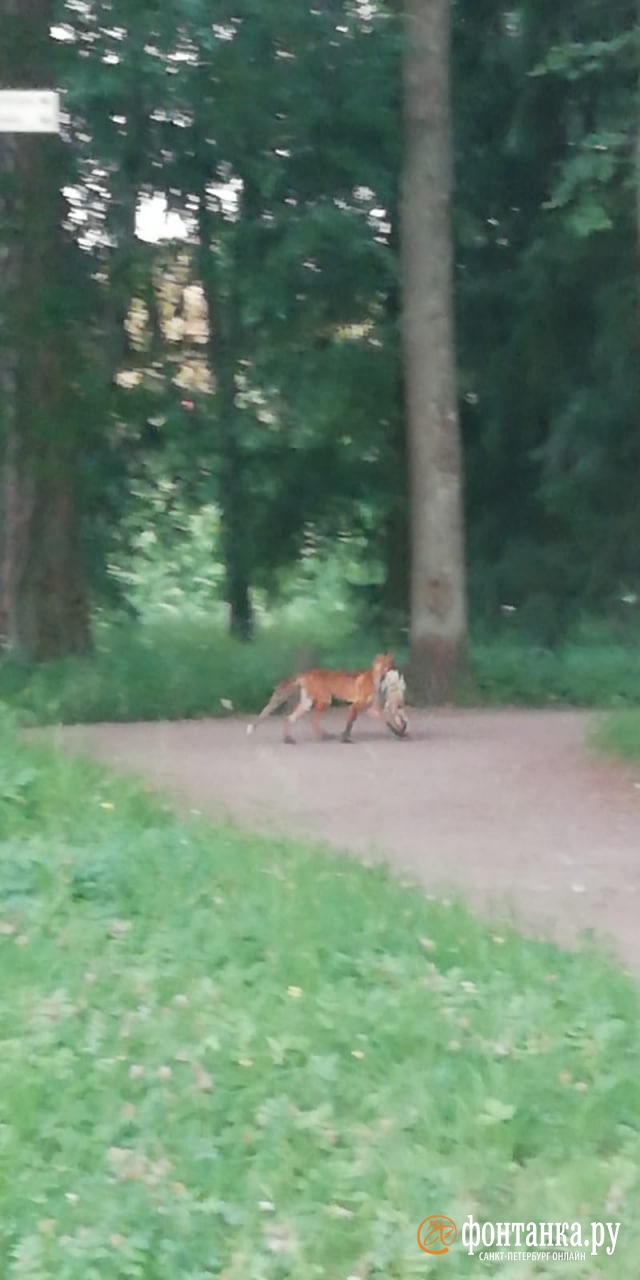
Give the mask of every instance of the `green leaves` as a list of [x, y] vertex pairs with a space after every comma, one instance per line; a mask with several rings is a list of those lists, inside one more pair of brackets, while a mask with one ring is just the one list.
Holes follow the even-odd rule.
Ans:
[[554, 642], [580, 611], [612, 610], [632, 567], [620, 530], [635, 542], [640, 533], [637, 504], [625, 477], [640, 463], [637, 434], [628, 427], [637, 415], [638, 396], [636, 158], [638, 57], [636, 5], [598, 0], [564, 0], [557, 5], [531, 1], [519, 7], [517, 22], [503, 28], [495, 5], [482, 6], [475, 24], [466, 10], [454, 53], [458, 74], [458, 327], [467, 459], [470, 572], [473, 612], [498, 625], [502, 605], [514, 605], [543, 642]]
[[581, 140], [578, 150], [564, 164], [550, 199], [544, 203], [543, 208], [562, 211], [566, 214], [568, 230], [580, 238], [584, 238], [597, 232], [608, 231], [614, 227], [616, 193], [610, 189], [614, 181], [627, 172], [629, 139], [619, 132], [602, 132], [588, 135]]
[[[363, 535], [373, 578], [387, 577], [389, 511], [406, 509], [397, 250], [397, 196], [401, 156], [401, 25], [396, 5], [300, 4], [285, 0], [217, 0], [178, 0], [169, 7], [146, 0], [97, 0], [91, 7], [58, 5], [66, 37], [54, 47], [68, 117], [66, 159], [76, 235], [82, 247], [59, 311], [74, 318], [76, 339], [91, 356], [72, 419], [82, 437], [81, 482], [90, 514], [86, 538], [95, 595], [113, 605], [113, 582], [103, 566], [117, 562], [118, 586], [128, 592], [135, 530], [162, 519], [151, 495], [160, 478], [176, 485], [187, 523], [194, 505], [216, 505], [208, 568], [170, 521], [143, 557], [154, 599], [165, 585], [160, 556], [185, 568], [177, 593], [193, 567], [198, 605], [224, 594], [228, 542], [221, 547], [220, 505], [234, 474], [246, 575], [272, 591], [311, 531]], [[640, 535], [633, 477], [640, 463], [637, 433], [630, 430], [638, 395], [635, 193], [638, 39], [633, 0], [528, 0], [511, 13], [493, 0], [454, 5], [455, 205], [458, 357], [466, 451], [470, 566], [474, 612], [496, 620], [500, 606], [546, 595], [556, 618], [582, 600], [598, 608], [638, 575], [630, 549]], [[180, 328], [185, 292], [204, 280], [210, 285], [210, 326], [231, 334], [224, 410], [214, 350]], [[178, 246], [135, 245], [136, 206], [156, 191], [184, 218], [188, 238]], [[149, 322], [135, 351], [123, 339], [123, 322], [133, 300], [146, 307]], [[161, 326], [161, 275], [175, 293], [172, 339]], [[112, 387], [113, 374], [122, 369], [137, 385]], [[195, 411], [179, 405], [186, 389]]]
[[[265, 578], [297, 555], [305, 527], [330, 501], [350, 524], [354, 470], [338, 444], [337, 425], [349, 415], [352, 455], [371, 449], [370, 433], [381, 435], [390, 405], [370, 388], [360, 360], [322, 358], [342, 326], [380, 329], [373, 317], [396, 284], [395, 259], [372, 209], [390, 209], [396, 181], [388, 158], [398, 155], [398, 41], [385, 9], [365, 15], [345, 3], [322, 7], [250, 0], [216, 5], [215, 21], [205, 0], [179, 0], [170, 13], [154, 4], [117, 0], [65, 14], [67, 39], [60, 47], [76, 172], [75, 217], [89, 219], [92, 241], [81, 231], [107, 288], [109, 329], [121, 326], [132, 303], [145, 304], [150, 323], [134, 351], [111, 334], [110, 350], [136, 387], [120, 388], [111, 401], [113, 418], [103, 420], [96, 475], [120, 466], [118, 481], [94, 496], [104, 513], [99, 534], [91, 533], [95, 581], [111, 530], [129, 522], [132, 481], [156, 472], [137, 421], [141, 415], [165, 418], [156, 453], [167, 475], [178, 469], [191, 502], [205, 490], [221, 509], [222, 552], [227, 580], [235, 575], [228, 558], [235, 552], [239, 574]], [[149, 287], [160, 253], [134, 249], [135, 213], [139, 200], [155, 191], [166, 193], [172, 210], [190, 219], [191, 237], [179, 267], [171, 250], [163, 254], [165, 275], [177, 279], [187, 263], [188, 283], [205, 286], [210, 340], [198, 352], [207, 374], [199, 383], [201, 429], [184, 434], [171, 405], [180, 379], [196, 362], [187, 341], [170, 346], [154, 321], [158, 303]], [[376, 363], [388, 370], [387, 386], [396, 378], [397, 344], [378, 346]], [[302, 487], [299, 478], [314, 473], [316, 483]], [[299, 456], [290, 457], [294, 432]], [[224, 369], [219, 335], [225, 333]]]

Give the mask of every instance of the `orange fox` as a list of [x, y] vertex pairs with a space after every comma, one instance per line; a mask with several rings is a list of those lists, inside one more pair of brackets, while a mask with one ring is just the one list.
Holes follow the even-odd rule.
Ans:
[[324, 736], [320, 723], [320, 716], [330, 705], [333, 700], [351, 704], [345, 728], [340, 739], [347, 743], [351, 741], [351, 730], [360, 711], [370, 707], [380, 716], [378, 704], [380, 686], [385, 674], [395, 667], [395, 661], [391, 652], [377, 656], [368, 670], [352, 673], [340, 670], [314, 669], [285, 680], [278, 685], [255, 723], [248, 726], [247, 732], [252, 733], [258, 724], [297, 693], [298, 699], [293, 711], [284, 718], [284, 741], [288, 743], [296, 742], [291, 733], [292, 725], [305, 713], [312, 712], [312, 724], [319, 737]]

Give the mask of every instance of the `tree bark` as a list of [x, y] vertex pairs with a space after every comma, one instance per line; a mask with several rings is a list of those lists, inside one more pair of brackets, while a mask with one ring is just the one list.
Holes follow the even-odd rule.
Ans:
[[200, 198], [199, 221], [199, 262], [201, 282], [208, 312], [208, 350], [215, 387], [216, 422], [218, 433], [217, 448], [220, 482], [218, 498], [221, 518], [221, 549], [225, 572], [225, 598], [229, 608], [229, 625], [231, 634], [247, 642], [253, 637], [254, 619], [250, 585], [251, 556], [245, 499], [245, 485], [240, 434], [241, 421], [236, 402], [237, 390], [235, 370], [237, 341], [236, 302], [229, 287], [225, 290], [215, 276], [213, 218], [207, 208], [207, 196], [204, 190]]
[[450, 216], [452, 162], [449, 87], [450, 33], [449, 0], [405, 0], [404, 107], [404, 157], [401, 199], [401, 245], [403, 288], [403, 334], [411, 505], [411, 589], [410, 672], [413, 694], [421, 702], [448, 701], [465, 666], [466, 612], [461, 447], [456, 393], [452, 250]]
[[[214, 332], [209, 344], [212, 349], [219, 437], [221, 536], [221, 547], [225, 569], [225, 595], [229, 608], [229, 625], [231, 634], [242, 640], [248, 641], [253, 637], [254, 621], [250, 587], [250, 557], [244, 498], [243, 463], [239, 437], [240, 420], [236, 405], [237, 390], [234, 370], [233, 347], [220, 332]], [[225, 323], [220, 305], [213, 315], [213, 326], [221, 326]]]
[[[385, 572], [383, 604], [396, 623], [399, 618], [405, 628], [409, 618], [410, 592], [410, 558], [407, 433], [403, 410], [405, 399], [405, 371], [400, 360], [397, 361], [396, 396], [393, 408], [393, 417], [389, 430], [388, 444], [390, 460], [391, 505], [384, 523], [383, 553]], [[400, 338], [402, 323], [402, 292], [399, 279], [389, 291], [385, 306], [388, 324], [392, 331], [393, 342]], [[393, 204], [390, 244], [396, 255], [400, 256], [399, 199], [397, 194]]]
[[[635, 190], [636, 212], [636, 222], [637, 286], [638, 307], [640, 311], [640, 117], [636, 109], [635, 167]], [[636, 38], [640, 40], [640, 0], [636, 0]], [[640, 91], [640, 73], [638, 77], [637, 90]]]
[[[384, 568], [383, 605], [395, 625], [399, 624], [406, 630], [409, 615], [410, 593], [410, 549], [407, 482], [408, 468], [406, 431], [399, 406], [396, 419], [390, 426], [390, 444], [393, 487], [391, 494], [391, 505], [384, 522], [383, 531], [383, 550]], [[402, 386], [399, 390], [398, 406], [402, 404]]]
[[[37, 661], [85, 652], [90, 644], [89, 614], [80, 547], [73, 414], [69, 390], [75, 375], [64, 285], [60, 140], [52, 136], [24, 134], [0, 136], [0, 171], [3, 235], [0, 291], [0, 374], [5, 401], [0, 449], [0, 624], [4, 645], [24, 658]], [[0, 0], [0, 22], [3, 38], [0, 60], [0, 87], [47, 87], [51, 83], [50, 28], [53, 16], [52, 0]]]

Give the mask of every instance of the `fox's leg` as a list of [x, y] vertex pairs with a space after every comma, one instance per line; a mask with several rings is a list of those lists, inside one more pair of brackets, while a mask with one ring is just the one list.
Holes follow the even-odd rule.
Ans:
[[289, 715], [285, 717], [284, 724], [284, 741], [287, 743], [295, 743], [295, 739], [291, 733], [291, 729], [296, 720], [313, 708], [313, 701], [303, 686], [300, 690], [300, 696], [297, 705]]
[[351, 706], [343, 734], [341, 736], [341, 740], [346, 743], [351, 743], [351, 730], [359, 713], [360, 707], [357, 703], [353, 703]]
[[320, 723], [320, 717], [327, 709], [329, 704], [328, 700], [316, 700], [313, 705], [312, 716], [312, 725], [316, 734], [319, 738], [324, 739], [326, 735]]

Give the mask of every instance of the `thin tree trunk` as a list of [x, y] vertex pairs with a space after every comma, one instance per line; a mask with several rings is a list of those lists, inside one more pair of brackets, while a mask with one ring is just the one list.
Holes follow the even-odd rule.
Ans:
[[254, 629], [254, 618], [250, 587], [250, 568], [251, 558], [245, 506], [245, 485], [240, 437], [240, 416], [236, 405], [237, 391], [235, 372], [236, 348], [235, 299], [225, 295], [214, 278], [212, 215], [206, 209], [206, 192], [200, 198], [199, 225], [199, 258], [201, 282], [208, 312], [208, 347], [215, 388], [216, 423], [218, 432], [217, 447], [220, 480], [219, 495], [221, 522], [221, 548], [225, 574], [225, 598], [229, 606], [229, 623], [231, 634], [243, 640], [251, 640]]
[[449, 699], [465, 666], [466, 614], [461, 451], [456, 394], [450, 213], [451, 178], [450, 104], [449, 99], [450, 16], [448, 0], [406, 0], [404, 73], [405, 145], [401, 207], [401, 237], [403, 276], [403, 336], [408, 429], [411, 503], [411, 626], [410, 671], [414, 694], [420, 701], [439, 702]]
[[[214, 333], [209, 345], [213, 347], [221, 483], [221, 542], [225, 573], [225, 594], [229, 607], [229, 623], [231, 634], [242, 640], [250, 640], [253, 634], [254, 620], [250, 589], [250, 558], [244, 506], [244, 481], [242, 471], [242, 457], [239, 438], [240, 422], [235, 400], [237, 391], [234, 372], [233, 351], [221, 334]], [[219, 309], [213, 320], [213, 326], [224, 323]]]
[[[0, 620], [5, 645], [27, 659], [40, 660], [84, 652], [90, 644], [89, 614], [81, 560], [73, 433], [68, 389], [74, 376], [64, 283], [59, 139], [27, 134], [3, 138], [0, 150], [0, 180], [3, 185], [3, 273], [0, 302], [2, 345], [0, 360], [3, 390], [8, 395], [1, 444], [0, 556]], [[52, 0], [0, 0], [0, 21], [3, 37], [0, 70], [0, 87], [46, 87], [49, 79]]]
[[[390, 477], [392, 484], [392, 503], [384, 524], [383, 552], [385, 571], [383, 595], [384, 605], [396, 622], [400, 618], [405, 627], [409, 616], [410, 590], [410, 553], [408, 485], [409, 475], [407, 450], [408, 443], [403, 411], [405, 396], [405, 372], [401, 363], [397, 361], [396, 398], [393, 408], [393, 419], [389, 427]], [[387, 319], [393, 331], [393, 342], [400, 334], [402, 319], [402, 298], [399, 280], [391, 289], [386, 301]], [[399, 198], [393, 202], [392, 228], [390, 242], [392, 248], [398, 256], [400, 251], [399, 216]]]

